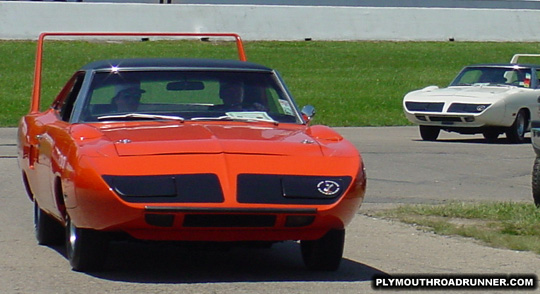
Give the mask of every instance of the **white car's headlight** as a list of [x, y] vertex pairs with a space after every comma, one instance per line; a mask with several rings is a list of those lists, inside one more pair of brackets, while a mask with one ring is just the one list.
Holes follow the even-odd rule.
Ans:
[[448, 112], [461, 113], [480, 113], [487, 109], [491, 104], [478, 104], [458, 103], [454, 103], [449, 107]]

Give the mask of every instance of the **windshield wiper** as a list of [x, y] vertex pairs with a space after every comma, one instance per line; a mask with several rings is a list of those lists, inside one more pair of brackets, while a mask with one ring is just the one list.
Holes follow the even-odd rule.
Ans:
[[186, 120], [183, 118], [178, 116], [158, 115], [153, 114], [135, 113], [127, 113], [129, 114], [109, 115], [101, 116], [96, 119], [101, 120], [112, 120], [133, 119], [138, 119], [159, 120], [173, 120], [181, 122], [183, 122]]
[[266, 118], [246, 117], [239, 117], [224, 115], [226, 116], [212, 117], [195, 117], [190, 119], [190, 120], [195, 121], [212, 120], [221, 121], [233, 121], [252, 122], [263, 122], [272, 123], [278, 126], [279, 122], [270, 118]]

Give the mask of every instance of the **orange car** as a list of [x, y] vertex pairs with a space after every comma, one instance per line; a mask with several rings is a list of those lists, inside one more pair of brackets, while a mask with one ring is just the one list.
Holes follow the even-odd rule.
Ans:
[[84, 66], [73, 75], [46, 111], [39, 111], [42, 47], [45, 36], [54, 35], [46, 32], [39, 38], [34, 91], [30, 113], [21, 119], [18, 134], [18, 157], [26, 190], [35, 207], [35, 227], [38, 244], [47, 245], [65, 242], [68, 260], [75, 271], [102, 270], [109, 244], [122, 236], [137, 240], [219, 242], [265, 244], [289, 240], [299, 240], [304, 261], [308, 268], [319, 270], [336, 270], [342, 258], [345, 228], [360, 207], [364, 196], [366, 180], [362, 159], [353, 145], [329, 127], [317, 125], [310, 126], [309, 121], [314, 112], [312, 106], [300, 111], [277, 72], [267, 67], [245, 61], [241, 40], [237, 37], [240, 60], [184, 59], [124, 59], [97, 61]]

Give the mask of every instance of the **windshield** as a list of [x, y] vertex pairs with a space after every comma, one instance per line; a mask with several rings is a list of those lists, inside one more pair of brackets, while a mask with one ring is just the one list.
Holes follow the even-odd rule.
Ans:
[[531, 70], [527, 68], [490, 67], [467, 67], [462, 71], [450, 85], [451, 86], [504, 86], [531, 87]]
[[228, 120], [280, 122], [293, 123], [302, 123], [295, 106], [286, 93], [273, 73], [267, 72], [248, 71], [244, 72], [236, 71], [130, 71], [117, 73], [105, 72], [99, 72], [94, 75], [81, 115], [80, 121], [88, 122], [130, 120], [143, 120], [154, 119], [159, 120], [196, 121], [229, 119]]

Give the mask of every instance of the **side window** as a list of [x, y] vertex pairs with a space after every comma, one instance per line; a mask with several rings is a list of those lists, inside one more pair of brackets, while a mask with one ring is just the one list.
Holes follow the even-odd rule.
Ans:
[[515, 70], [509, 71], [505, 73], [505, 77], [507, 78], [507, 83], [515, 86], [529, 88], [531, 87], [531, 71], [528, 69], [518, 69], [520, 70]]
[[77, 97], [81, 88], [84, 78], [84, 73], [78, 73], [72, 77], [72, 78], [66, 85], [62, 90], [58, 96], [53, 104], [54, 109], [58, 110], [61, 120], [65, 121], [69, 121], [72, 113], [74, 104]]

